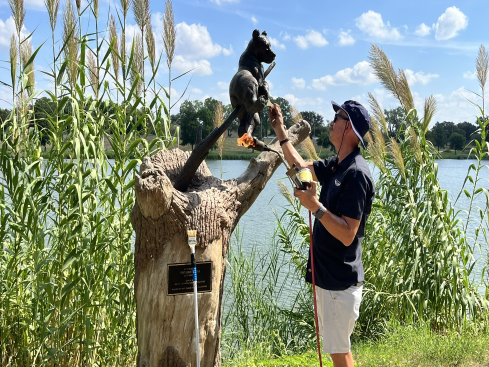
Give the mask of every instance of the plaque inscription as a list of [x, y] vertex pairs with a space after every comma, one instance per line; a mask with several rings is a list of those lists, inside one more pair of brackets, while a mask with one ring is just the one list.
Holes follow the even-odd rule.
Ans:
[[[193, 281], [192, 279], [193, 271], [191, 263], [181, 263], [177, 264], [168, 264], [168, 295], [174, 295], [193, 294]], [[211, 260], [206, 262], [197, 262], [197, 289], [198, 293], [212, 292], [212, 264]]]

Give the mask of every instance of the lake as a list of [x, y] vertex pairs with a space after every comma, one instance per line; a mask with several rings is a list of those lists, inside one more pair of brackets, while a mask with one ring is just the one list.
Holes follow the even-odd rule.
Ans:
[[[277, 225], [274, 210], [279, 216], [284, 212], [284, 208], [288, 205], [288, 201], [281, 195], [277, 182], [280, 178], [290, 189], [291, 185], [285, 174], [286, 170], [282, 164], [276, 171], [252, 206], [240, 220], [239, 225], [242, 236], [242, 247], [245, 254], [250, 252], [254, 244], [260, 253], [260, 249], [266, 251]], [[447, 190], [450, 200], [454, 203], [461, 189], [470, 164], [477, 164], [477, 160], [437, 160], [439, 184], [442, 189]], [[225, 180], [238, 177], [249, 166], [249, 161], [235, 160], [222, 160], [222, 176], [221, 172], [221, 160], [210, 160], [206, 162], [210, 170], [215, 177], [220, 177]], [[489, 188], [489, 169], [485, 167], [481, 170], [479, 187]], [[469, 205], [468, 199], [463, 193], [455, 204], [455, 210], [467, 210]], [[474, 203], [475, 207], [485, 207], [485, 199], [483, 195], [479, 195], [478, 200]], [[481, 261], [475, 276], [479, 276], [484, 265]], [[482, 256], [487, 256], [488, 247], [486, 243], [482, 250]], [[370, 164], [374, 179], [377, 175], [374, 167]], [[308, 212], [304, 208], [303, 215], [308, 221]], [[469, 233], [474, 234], [475, 228], [469, 228]], [[462, 218], [466, 214], [462, 212], [458, 215]], [[480, 257], [481, 253], [476, 252], [475, 257]], [[225, 277], [227, 282], [229, 277]]]

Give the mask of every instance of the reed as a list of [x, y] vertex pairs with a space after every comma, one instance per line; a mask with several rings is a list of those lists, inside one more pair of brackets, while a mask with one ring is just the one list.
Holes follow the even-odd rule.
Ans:
[[[362, 246], [366, 281], [360, 315], [354, 334], [354, 340], [380, 338], [387, 333], [392, 320], [401, 325], [416, 325], [419, 321], [437, 333], [458, 332], [467, 328], [487, 327], [487, 254], [482, 253], [482, 244], [488, 242], [489, 195], [487, 190], [481, 187], [480, 170], [487, 168], [481, 161], [487, 153], [486, 131], [489, 121], [483, 118], [479, 119], [481, 141], [475, 141], [471, 154], [479, 162], [470, 166], [460, 195], [465, 195], [470, 201], [468, 209], [457, 213], [446, 192], [440, 189], [437, 175], [436, 150], [425, 137], [426, 127], [437, 109], [434, 97], [426, 98], [423, 117], [419, 118], [416, 109], [407, 110], [411, 106], [410, 95], [403, 71], [395, 72], [386, 55], [373, 45], [372, 52], [377, 59], [377, 74], [386, 88], [390, 89], [406, 110], [406, 116], [397, 138], [391, 138], [386, 149], [385, 137], [388, 133], [381, 107], [371, 94], [369, 99], [372, 110], [372, 131], [366, 137], [368, 143], [367, 156], [379, 170], [376, 185], [376, 198], [366, 226], [366, 231]], [[270, 314], [250, 314], [248, 310], [235, 311], [233, 302], [226, 320], [230, 326], [233, 350], [251, 350], [253, 345], [269, 357], [286, 354], [291, 344], [283, 330], [284, 325], [265, 324], [269, 320], [285, 312], [288, 316], [286, 325], [307, 340], [314, 340], [311, 288], [301, 284], [301, 288], [289, 294], [288, 298], [296, 301], [293, 310], [267, 303]], [[296, 279], [303, 279], [306, 272], [309, 238], [308, 224], [302, 216], [300, 203], [292, 197], [286, 186], [280, 182], [280, 190], [290, 204], [281, 217], [277, 218], [277, 231], [273, 237], [287, 257], [285, 261], [291, 265]], [[262, 282], [260, 266], [249, 267], [256, 262], [257, 252], [250, 255], [250, 261], [235, 256], [229, 264], [233, 271], [231, 297], [250, 305], [262, 298], [263, 289], [254, 285]], [[472, 206], [478, 195], [483, 195], [485, 206], [474, 211]], [[260, 331], [259, 327], [264, 324], [268, 326], [267, 332]], [[469, 233], [469, 227], [475, 228], [475, 236]], [[479, 266], [480, 277], [476, 276], [474, 271]], [[261, 335], [266, 335], [271, 341], [262, 340]], [[279, 343], [270, 334], [281, 337]], [[486, 116], [481, 107], [479, 116]], [[274, 333], [269, 331], [272, 326], [276, 328]], [[280, 344], [281, 350], [272, 349]]]
[[66, 72], [67, 70], [67, 75], [71, 92], [73, 94], [78, 77], [78, 65], [79, 45], [77, 37], [77, 23], [73, 7], [71, 0], [66, 0], [63, 12], [63, 30], [64, 58], [67, 63]]
[[482, 105], [483, 111], [485, 108], [484, 104], [485, 100], [485, 85], [487, 80], [488, 64], [489, 57], [487, 52], [485, 49], [484, 45], [480, 45], [478, 56], [476, 60], [476, 69], [477, 77], [481, 89]]
[[[136, 364], [136, 349], [134, 289], [134, 272], [130, 212], [134, 204], [133, 188], [135, 172], [143, 157], [172, 145], [175, 140], [170, 133], [166, 108], [157, 95], [148, 103], [133, 89], [126, 90], [125, 78], [130, 72], [132, 62], [121, 62], [120, 69], [124, 82], [119, 82], [116, 76], [119, 65], [112, 74], [107, 66], [97, 63], [98, 58], [124, 60], [116, 46], [110, 47], [105, 55], [99, 55], [101, 41], [92, 52], [88, 46], [90, 36], [83, 35], [72, 3], [68, 1], [63, 9], [63, 30], [61, 40], [54, 39], [59, 2], [46, 0], [52, 33], [52, 72], [45, 73], [54, 85], [54, 92], [42, 91], [48, 96], [45, 109], [34, 118], [32, 106], [38, 91], [34, 90], [35, 54], [28, 39], [21, 42], [14, 34], [10, 52], [13, 114], [1, 126], [3, 134], [0, 157], [0, 291], [0, 365], [5, 366], [84, 366], [88, 365], [131, 366]], [[136, 76], [140, 85], [143, 56], [141, 37], [127, 59], [136, 61]], [[86, 76], [94, 92], [92, 97], [84, 95]], [[41, 134], [48, 142], [44, 158], [41, 157]], [[115, 154], [109, 161], [104, 145], [104, 140]], [[111, 81], [117, 90], [104, 88]], [[156, 134], [156, 139], [147, 139], [150, 132]], [[122, 101], [114, 102], [115, 94], [122, 97]], [[105, 96], [103, 102], [96, 97], [98, 93]], [[95, 2], [92, 10], [99, 16]], [[24, 79], [26, 88], [19, 87]], [[76, 8], [81, 14], [79, 1]], [[30, 123], [35, 128], [27, 129]]]
[[167, 59], [167, 65], [169, 73], [168, 80], [168, 89], [167, 93], [168, 105], [170, 109], [173, 107], [171, 102], [172, 64], [174, 56], [176, 39], [176, 31], [174, 19], [173, 8], [171, 0], [166, 0], [165, 5], [165, 12], [163, 18], [163, 27], [162, 38]]
[[131, 84], [135, 85], [135, 91], [136, 95], [141, 95], [143, 88], [143, 84], [142, 80], [144, 71], [144, 51], [143, 42], [140, 34], [136, 34], [133, 41], [133, 57], [131, 66], [130, 75]]
[[114, 16], [112, 14], [109, 22], [109, 33], [110, 41], [112, 45], [111, 54], [112, 63], [114, 74], [116, 81], [120, 80], [119, 79], [120, 60], [119, 55], [120, 54], [119, 47], [117, 29]]

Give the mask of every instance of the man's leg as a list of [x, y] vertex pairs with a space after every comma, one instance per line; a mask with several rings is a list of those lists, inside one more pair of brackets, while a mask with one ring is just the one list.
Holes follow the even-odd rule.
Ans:
[[353, 360], [350, 349], [350, 337], [359, 314], [359, 308], [361, 300], [363, 287], [351, 287], [344, 291], [332, 291], [326, 290], [316, 287], [318, 310], [318, 321], [319, 327], [323, 340], [323, 348], [324, 352], [330, 354], [333, 361], [334, 367], [353, 367]]
[[334, 367], [354, 367], [354, 365], [353, 360], [351, 352], [347, 352], [349, 353], [340, 353], [330, 354], [331, 358], [332, 358]]

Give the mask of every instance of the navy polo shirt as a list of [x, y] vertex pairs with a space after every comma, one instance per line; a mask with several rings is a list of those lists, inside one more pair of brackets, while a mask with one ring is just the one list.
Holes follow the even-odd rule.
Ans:
[[[313, 162], [314, 171], [318, 181], [322, 185], [319, 200], [328, 211], [340, 217], [343, 215], [360, 221], [360, 225], [351, 246], [346, 246], [330, 234], [317, 218], [314, 223], [313, 238], [315, 276], [316, 285], [326, 290], [344, 290], [356, 283], [364, 281], [364, 271], [362, 263], [362, 253], [361, 244], [364, 234], [366, 221], [370, 213], [375, 192], [373, 180], [368, 166], [358, 147], [337, 165], [335, 156], [324, 160]], [[311, 261], [309, 252], [309, 257], [306, 276], [306, 281], [312, 284]]]

